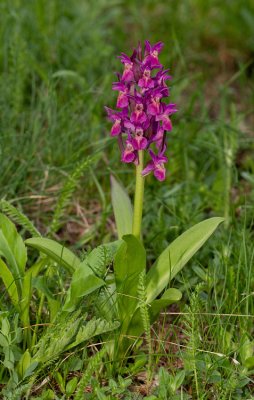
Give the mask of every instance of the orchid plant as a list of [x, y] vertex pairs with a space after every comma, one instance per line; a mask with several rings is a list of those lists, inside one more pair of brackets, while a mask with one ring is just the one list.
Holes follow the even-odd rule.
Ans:
[[[127, 349], [130, 344], [130, 338], [136, 338], [144, 332], [146, 323], [142, 314], [142, 304], [139, 300], [141, 287], [143, 287], [141, 296], [149, 311], [148, 315], [149, 323], [153, 323], [158, 316], [161, 309], [180, 299], [182, 295], [179, 290], [170, 287], [170, 282], [209, 237], [223, 220], [223, 218], [211, 218], [196, 225], [181, 235], [163, 251], [150, 270], [146, 272], [146, 255], [141, 239], [142, 212], [144, 199], [144, 189], [145, 177], [152, 172], [157, 181], [165, 181], [166, 171], [165, 165], [167, 161], [166, 153], [167, 145], [166, 136], [172, 129], [171, 115], [177, 111], [176, 104], [164, 102], [169, 96], [169, 89], [166, 82], [172, 78], [168, 73], [170, 69], [165, 69], [159, 60], [159, 55], [164, 45], [161, 41], [153, 45], [146, 39], [143, 53], [140, 42], [130, 57], [123, 52], [119, 57], [123, 67], [123, 73], [117, 73], [118, 81], [113, 83], [113, 90], [119, 91], [116, 104], [118, 111], [106, 107], [108, 117], [113, 123], [111, 130], [111, 136], [116, 136], [118, 140], [122, 162], [135, 164], [136, 170], [136, 180], [134, 204], [133, 212], [129, 197], [123, 187], [112, 177], [112, 200], [119, 238], [123, 242], [115, 256], [114, 269], [117, 298], [118, 317], [120, 321], [120, 334], [114, 346], [122, 351]], [[144, 162], [146, 157], [151, 158], [145, 166]], [[141, 276], [145, 276], [144, 280], [140, 283]]]
[[[111, 177], [112, 201], [118, 235], [118, 240], [99, 246], [93, 250], [82, 260], [74, 253], [52, 239], [41, 237], [37, 230], [30, 230], [33, 237], [23, 241], [7, 218], [0, 214], [0, 274], [13, 305], [17, 308], [22, 322], [26, 329], [26, 341], [31, 349], [36, 341], [36, 332], [32, 338], [30, 329], [29, 306], [37, 277], [41, 270], [51, 263], [62, 266], [71, 277], [69, 288], [58, 303], [49, 296], [51, 323], [55, 322], [59, 314], [68, 320], [69, 314], [81, 308], [81, 303], [88, 298], [93, 298], [93, 309], [95, 313], [103, 314], [103, 318], [110, 324], [110, 328], [104, 329], [106, 347], [110, 360], [116, 365], [130, 354], [133, 346], [144, 332], [148, 332], [151, 324], [155, 321], [162, 309], [181, 299], [182, 294], [178, 289], [170, 287], [172, 280], [213, 233], [223, 219], [218, 217], [211, 218], [197, 224], [178, 237], [162, 252], [147, 272], [146, 252], [141, 239], [142, 213], [144, 198], [144, 184], [147, 175], [152, 173], [158, 181], [164, 181], [166, 174], [166, 133], [172, 130], [171, 115], [177, 111], [175, 104], [164, 102], [169, 96], [169, 89], [165, 83], [171, 78], [158, 59], [164, 43], [160, 42], [153, 45], [146, 41], [143, 55], [140, 43], [130, 57], [122, 53], [119, 59], [123, 65], [123, 72], [117, 75], [119, 80], [113, 84], [113, 90], [119, 91], [115, 110], [105, 107], [109, 118], [113, 123], [110, 135], [118, 138], [122, 162], [135, 164], [136, 178], [134, 210], [130, 199], [123, 187], [113, 176]], [[36, 264], [25, 271], [25, 267], [27, 247], [31, 247], [39, 251], [40, 255]], [[28, 363], [28, 369], [32, 362], [37, 363], [36, 358]], [[1, 258], [7, 261], [7, 266]], [[48, 296], [47, 289], [44, 296]], [[81, 342], [76, 340], [75, 345]]]

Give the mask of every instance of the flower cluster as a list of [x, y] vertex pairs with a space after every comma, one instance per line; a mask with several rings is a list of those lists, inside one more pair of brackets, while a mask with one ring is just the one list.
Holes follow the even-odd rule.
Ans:
[[119, 91], [116, 106], [121, 110], [116, 111], [106, 107], [106, 110], [109, 118], [113, 123], [111, 131], [111, 136], [118, 136], [120, 148], [122, 152], [122, 162], [138, 164], [138, 150], [148, 150], [151, 158], [147, 165], [142, 172], [144, 176], [152, 172], [157, 179], [161, 181], [165, 179], [165, 165], [167, 158], [164, 154], [166, 150], [166, 131], [172, 131], [172, 125], [170, 117], [176, 110], [175, 104], [167, 104], [161, 101], [169, 96], [169, 90], [166, 84], [167, 80], [171, 79], [168, 70], [164, 70], [163, 66], [159, 61], [158, 56], [163, 47], [163, 43], [159, 42], [152, 46], [149, 41], [145, 41], [144, 58], [142, 55], [142, 49], [140, 43], [129, 58], [124, 52], [119, 57], [123, 65], [124, 69], [122, 74], [117, 73], [118, 81], [113, 83], [113, 90]]

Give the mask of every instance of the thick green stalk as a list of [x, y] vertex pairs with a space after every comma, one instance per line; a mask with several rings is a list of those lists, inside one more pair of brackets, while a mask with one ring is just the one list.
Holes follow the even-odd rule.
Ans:
[[144, 167], [144, 153], [141, 149], [138, 153], [139, 161], [138, 165], [136, 167], [136, 184], [135, 191], [134, 206], [133, 221], [133, 225], [132, 232], [135, 237], [139, 239], [141, 238], [141, 234], [142, 212], [143, 208], [144, 186], [144, 182], [145, 178], [142, 175], [142, 171]]

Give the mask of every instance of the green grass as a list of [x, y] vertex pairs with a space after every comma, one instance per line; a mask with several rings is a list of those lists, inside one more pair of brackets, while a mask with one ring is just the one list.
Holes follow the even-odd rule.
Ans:
[[[220, 399], [251, 399], [254, 391], [253, 366], [248, 368], [247, 357], [253, 357], [253, 286], [253, 264], [254, 139], [253, 135], [254, 107], [254, 5], [252, 0], [226, 1], [222, 3], [217, 0], [172, 2], [144, 0], [140, 4], [133, 0], [99, 0], [95, 2], [84, 0], [29, 0], [25, 2], [3, 0], [0, 5], [0, 149], [1, 171], [0, 178], [1, 196], [25, 212], [42, 234], [48, 232], [53, 219], [53, 233], [82, 253], [101, 243], [116, 237], [110, 198], [109, 174], [113, 171], [132, 195], [134, 188], [134, 171], [129, 165], [121, 165], [117, 143], [109, 138], [110, 125], [105, 116], [104, 105], [114, 108], [116, 94], [111, 89], [114, 73], [122, 67], [116, 57], [121, 51], [129, 53], [139, 40], [165, 41], [162, 62], [170, 67], [173, 76], [171, 98], [178, 106], [179, 111], [173, 120], [174, 129], [168, 138], [168, 179], [162, 184], [150, 177], [146, 180], [143, 224], [144, 240], [150, 263], [181, 232], [206, 217], [218, 215], [226, 217], [226, 223], [175, 280], [174, 285], [186, 293], [179, 307], [166, 310], [169, 314], [164, 314], [152, 333], [154, 357], [153, 373], [157, 374], [162, 364], [172, 377], [181, 369], [185, 371], [184, 381], [177, 398]], [[68, 364], [61, 357], [52, 368], [42, 373], [35, 385], [34, 399], [63, 398], [68, 382], [75, 376], [80, 382], [83, 371], [89, 371], [89, 348], [67, 356]], [[129, 389], [124, 387], [119, 378], [110, 376], [110, 368], [98, 372], [88, 383], [98, 394], [86, 398], [144, 398], [147, 387], [139, 378], [144, 369], [146, 347], [140, 350], [139, 358], [118, 374], [132, 379]], [[157, 400], [175, 395], [165, 382], [171, 380], [160, 372], [160, 386], [152, 389]], [[64, 289], [64, 277], [58, 271], [57, 282], [59, 292]], [[1, 303], [11, 319], [12, 311], [2, 295]], [[95, 158], [88, 169], [86, 161], [95, 154]], [[49, 280], [50, 289], [57, 292], [54, 282]], [[48, 381], [39, 390], [40, 383], [48, 377]], [[43, 323], [49, 321], [42, 310]], [[0, 379], [3, 384], [5, 376], [1, 371]], [[59, 397], [52, 397], [55, 391]]]

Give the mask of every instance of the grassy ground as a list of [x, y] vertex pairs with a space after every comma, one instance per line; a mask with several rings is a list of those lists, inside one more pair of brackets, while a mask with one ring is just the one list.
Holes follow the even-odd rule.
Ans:
[[[47, 234], [61, 191], [69, 191], [68, 200], [58, 203], [60, 223], [56, 223], [54, 236], [70, 244], [78, 251], [89, 250], [102, 241], [106, 242], [116, 236], [110, 199], [109, 175], [113, 171], [132, 195], [134, 187], [132, 167], [120, 164], [117, 143], [109, 138], [109, 124], [105, 117], [104, 104], [114, 108], [115, 93], [110, 90], [115, 71], [121, 68], [116, 56], [122, 51], [129, 53], [139, 40], [162, 41], [166, 44], [161, 60], [170, 67], [173, 76], [171, 97], [180, 109], [173, 121], [175, 127], [169, 137], [168, 179], [162, 184], [149, 177], [146, 182], [143, 227], [149, 263], [181, 232], [207, 216], [225, 216], [226, 222], [176, 280], [175, 285], [186, 293], [180, 305], [169, 310], [155, 327], [153, 336], [154, 370], [155, 377], [150, 395], [157, 399], [177, 398], [218, 399], [250, 399], [254, 397], [253, 290], [253, 235], [254, 163], [253, 109], [254, 103], [254, 5], [251, 0], [223, 1], [212, 0], [178, 1], [125, 1], [29, 0], [25, 2], [3, 0], [0, 4], [0, 32], [1, 36], [0, 61], [0, 146], [2, 198], [6, 198], [28, 215], [42, 233]], [[143, 377], [144, 366], [137, 367], [122, 372], [131, 379], [129, 389], [115, 377], [113, 382], [108, 371], [100, 382], [99, 376], [87, 380], [87, 393], [92, 386], [97, 394], [86, 398], [142, 398], [149, 395]], [[71, 398], [65, 384], [76, 376], [79, 380], [87, 363], [87, 354], [79, 352], [76, 357], [83, 365], [75, 371], [60, 360], [41, 377], [33, 398]], [[180, 370], [185, 371], [185, 378], [173, 395], [167, 385]], [[3, 385], [7, 376], [1, 371]]]

